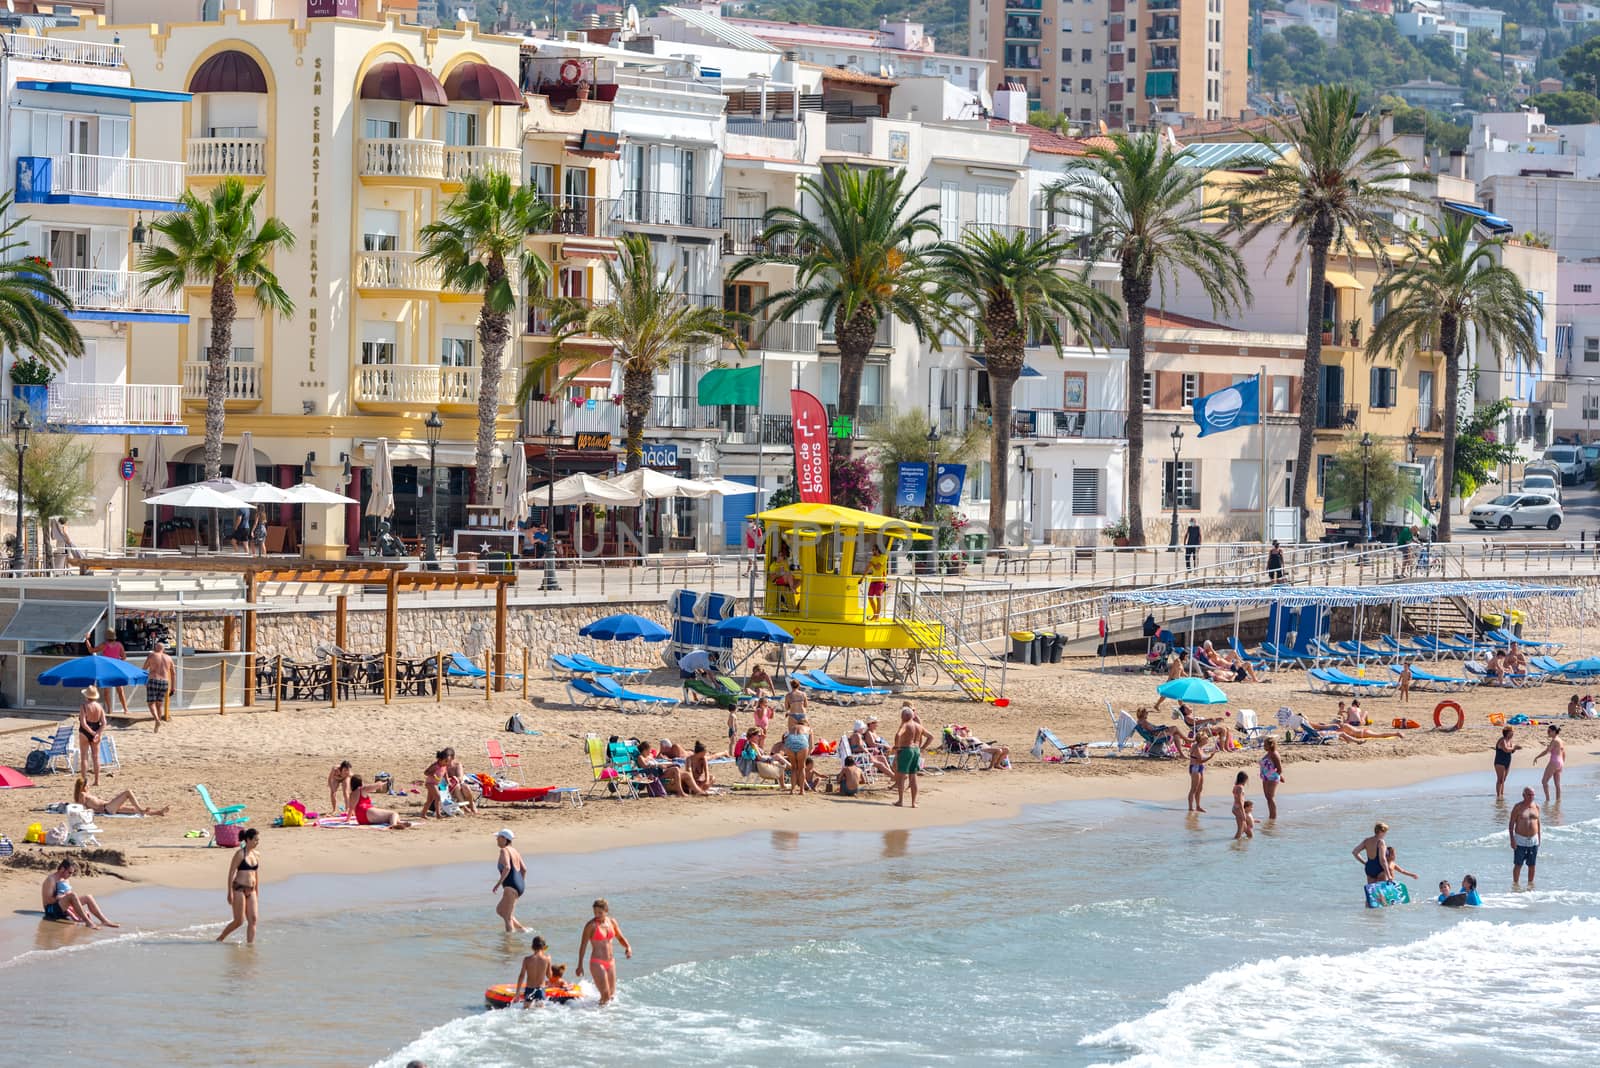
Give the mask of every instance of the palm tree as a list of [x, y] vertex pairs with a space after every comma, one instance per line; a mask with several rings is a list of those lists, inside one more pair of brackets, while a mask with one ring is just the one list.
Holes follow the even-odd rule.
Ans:
[[[29, 246], [18, 235], [25, 218], [15, 218], [0, 227], [0, 345], [16, 354], [29, 352], [53, 368], [61, 369], [67, 357], [82, 355], [83, 343], [77, 329], [66, 313], [72, 309], [72, 301], [54, 282], [49, 264], [38, 257], [24, 254]], [[10, 217], [13, 205], [13, 193], [0, 194], [0, 218]]]
[[284, 221], [271, 216], [257, 224], [256, 209], [263, 187], [248, 190], [238, 178], [225, 178], [204, 197], [186, 190], [182, 197], [183, 209], [158, 219], [151, 228], [163, 241], [145, 246], [138, 258], [137, 269], [147, 274], [145, 289], [179, 295], [190, 285], [209, 285], [210, 335], [207, 356], [204, 457], [207, 480], [221, 477], [227, 375], [239, 289], [252, 290], [259, 309], [291, 318], [295, 305], [268, 264], [275, 250], [292, 248], [296, 237]]
[[802, 177], [797, 184], [802, 208], [776, 207], [765, 213], [763, 244], [793, 251], [759, 253], [735, 263], [730, 278], [762, 264], [788, 265], [797, 268], [793, 287], [764, 299], [754, 310], [789, 320], [819, 311], [823, 322], [832, 322], [839, 355], [838, 413], [849, 419], [851, 435], [833, 439], [835, 463], [849, 457], [856, 426], [863, 370], [880, 322], [889, 316], [907, 322], [924, 338], [934, 335], [943, 318], [929, 299], [930, 278], [928, 254], [933, 246], [919, 239], [938, 236], [937, 205], [910, 206], [917, 187], [906, 188], [906, 173], [879, 168], [863, 171], [843, 167], [828, 169], [822, 178]]
[[1012, 432], [1012, 402], [1015, 385], [1023, 370], [1024, 349], [1031, 336], [1042, 336], [1059, 354], [1063, 348], [1062, 321], [1076, 333], [1091, 336], [1116, 315], [1113, 301], [1087, 281], [1087, 267], [1073, 275], [1058, 268], [1069, 253], [1069, 239], [1058, 231], [1037, 236], [1025, 230], [967, 230], [961, 242], [936, 249], [929, 259], [937, 285], [935, 299], [968, 312], [973, 344], [983, 347], [989, 379], [993, 432], [990, 436], [990, 545], [1004, 547], [1008, 493], [1008, 457]]
[[1474, 235], [1472, 219], [1449, 212], [1428, 237], [1420, 253], [1399, 264], [1373, 292], [1374, 305], [1389, 307], [1368, 338], [1366, 354], [1400, 363], [1411, 354], [1438, 350], [1444, 357], [1443, 465], [1444, 500], [1438, 527], [1438, 540], [1450, 541], [1451, 520], [1448, 502], [1455, 492], [1457, 439], [1464, 413], [1459, 411], [1460, 360], [1468, 335], [1476, 331], [1489, 351], [1533, 365], [1538, 363], [1539, 328], [1533, 300], [1514, 271], [1497, 261], [1496, 254], [1506, 243], [1504, 238], [1480, 239]]
[[699, 348], [720, 343], [742, 352], [744, 347], [737, 325], [745, 317], [688, 301], [677, 266], [661, 271], [654, 257], [651, 243], [645, 235], [629, 234], [621, 240], [618, 258], [604, 263], [612, 302], [596, 306], [557, 301], [552, 345], [548, 353], [529, 364], [518, 399], [526, 399], [548, 372], [560, 366], [569, 353], [568, 341], [580, 335], [609, 341], [622, 370], [626, 468], [633, 471], [642, 465], [644, 428], [654, 394], [656, 374], [669, 368], [673, 359]]
[[[1241, 246], [1271, 227], [1278, 230], [1273, 257], [1287, 244], [1295, 247], [1297, 265], [1302, 251], [1308, 256], [1306, 347], [1302, 375], [1298, 452], [1294, 469], [1293, 500], [1300, 513], [1302, 534], [1308, 517], [1307, 498], [1320, 397], [1323, 293], [1330, 250], [1353, 259], [1363, 250], [1381, 258], [1386, 240], [1397, 234], [1393, 216], [1421, 202], [1403, 183], [1432, 178], [1410, 173], [1400, 152], [1381, 139], [1381, 117], [1377, 109], [1361, 112], [1356, 91], [1348, 86], [1317, 86], [1296, 99], [1297, 116], [1271, 119], [1269, 132], [1254, 135], [1274, 156], [1261, 172], [1239, 184], [1233, 204]], [[1288, 151], [1280, 154], [1277, 145], [1287, 143]]]
[[1129, 136], [1121, 132], [1110, 134], [1111, 144], [1094, 146], [1050, 191], [1051, 196], [1073, 200], [1086, 209], [1093, 226], [1085, 241], [1092, 259], [1110, 259], [1119, 262], [1122, 302], [1127, 324], [1127, 507], [1130, 543], [1144, 545], [1143, 481], [1144, 429], [1143, 383], [1146, 363], [1146, 309], [1154, 293], [1176, 286], [1180, 276], [1194, 276], [1220, 315], [1241, 308], [1251, 297], [1244, 264], [1236, 249], [1214, 232], [1215, 209], [1204, 206], [1205, 171], [1193, 165], [1186, 154], [1167, 150], [1156, 133]]
[[490, 491], [505, 350], [512, 336], [512, 317], [517, 308], [519, 287], [530, 294], [546, 289], [550, 267], [526, 246], [526, 234], [547, 229], [551, 207], [532, 185], [516, 185], [505, 172], [469, 176], [462, 190], [445, 205], [438, 221], [425, 226], [418, 232], [423, 253], [418, 262], [439, 264], [444, 285], [457, 291], [482, 295], [476, 330], [480, 349], [475, 462], [474, 498], [481, 502]]

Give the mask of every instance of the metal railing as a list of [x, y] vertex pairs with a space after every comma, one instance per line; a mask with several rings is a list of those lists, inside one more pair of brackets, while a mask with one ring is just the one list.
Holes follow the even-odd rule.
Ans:
[[139, 200], [177, 201], [183, 192], [185, 166], [182, 162], [127, 157], [69, 153], [54, 157], [52, 163], [52, 193]]
[[[855, 421], [857, 432], [861, 428], [883, 422], [889, 417], [890, 409], [887, 405], [862, 403], [858, 405]], [[839, 413], [837, 403], [824, 405], [828, 417], [830, 421], [838, 417]]]
[[994, 234], [1009, 238], [1015, 237], [1020, 234], [1031, 238], [1038, 236], [1039, 232], [1036, 227], [985, 221], [970, 221], [963, 224], [961, 228], [963, 232], [971, 232], [977, 234]]
[[173, 425], [182, 423], [181, 387], [172, 385], [71, 383], [53, 383], [48, 386], [47, 421], [52, 424], [105, 426], [138, 425]]
[[521, 152], [517, 149], [475, 145], [445, 145], [443, 152], [444, 180], [462, 183], [471, 176], [482, 176], [492, 173], [502, 173], [510, 175], [514, 183], [520, 181]]
[[[365, 364], [355, 367], [352, 394], [357, 403], [390, 403], [423, 405], [446, 404], [465, 406], [477, 404], [480, 382], [480, 368], [406, 364], [375, 365]], [[517, 389], [518, 375], [516, 368], [507, 367], [502, 372], [498, 403], [503, 406], [513, 403]]]
[[623, 412], [621, 406], [606, 399], [595, 398], [592, 408], [586, 399], [583, 404], [575, 404], [569, 399], [534, 401], [527, 403], [525, 420], [528, 431], [533, 436], [544, 436], [553, 423], [557, 437], [567, 437], [576, 433], [606, 433], [619, 438], [623, 427]]
[[657, 395], [652, 398], [652, 404], [648, 426], [664, 429], [710, 429], [716, 426], [716, 408], [700, 405], [695, 397], [686, 395]]
[[[264, 365], [254, 362], [229, 361], [224, 367], [224, 400], [229, 401], [261, 401], [264, 395]], [[182, 397], [186, 400], [205, 400], [207, 396], [207, 377], [209, 365], [207, 361], [186, 361], [182, 368]], [[253, 349], [236, 349], [235, 352], [253, 352]]]
[[715, 229], [721, 227], [723, 198], [700, 195], [628, 189], [618, 198], [613, 216], [613, 224], [636, 224]]
[[791, 417], [786, 415], [739, 415], [749, 409], [718, 408], [716, 416], [716, 425], [723, 434], [722, 444], [754, 445], [758, 443], [773, 446], [792, 446], [793, 441]]
[[88, 268], [57, 267], [52, 270], [53, 281], [67, 294], [76, 309], [87, 311], [180, 314], [187, 311], [186, 293], [149, 290], [145, 287], [155, 276], [146, 273]]
[[1013, 436], [1023, 438], [1092, 439], [1117, 439], [1125, 436], [1126, 412], [1122, 410], [1019, 409], [1013, 412]]
[[1148, 41], [1157, 41], [1176, 40], [1180, 37], [1179, 28], [1179, 20], [1175, 18], [1159, 19], [1147, 28], [1146, 37]]
[[730, 116], [727, 120], [727, 131], [729, 135], [761, 137], [779, 140], [794, 141], [797, 137], [802, 125], [793, 119], [784, 120], [762, 119]]
[[1317, 410], [1317, 428], [1322, 429], [1345, 430], [1354, 428], [1358, 422], [1360, 410], [1358, 405], [1347, 405], [1339, 401], [1338, 403], [1320, 403]]
[[[878, 322], [876, 331], [874, 336], [873, 347], [882, 348], [892, 348], [895, 322], [894, 318], [884, 318]], [[835, 334], [835, 322], [830, 321], [821, 323], [819, 343], [837, 348]]]
[[98, 67], [119, 68], [125, 66], [124, 47], [118, 43], [105, 43], [71, 40], [52, 37], [43, 37], [14, 33], [0, 34], [0, 47], [9, 58]]
[[356, 269], [357, 287], [362, 288], [420, 291], [433, 291], [442, 287], [442, 269], [436, 261], [422, 261], [422, 253], [414, 251], [362, 251], [357, 253]]
[[192, 138], [185, 141], [188, 173], [189, 177], [209, 177], [232, 176], [261, 177], [266, 175], [266, 142], [264, 138]]
[[394, 177], [436, 179], [444, 177], [444, 143], [439, 141], [398, 138], [362, 139], [360, 143], [360, 175], [372, 177]]
[[736, 330], [745, 343], [747, 350], [793, 353], [814, 353], [817, 347], [820, 323], [771, 319], [746, 322], [736, 324]]
[[541, 194], [540, 199], [552, 209], [548, 221], [531, 232], [545, 234], [596, 237], [605, 235], [607, 226], [614, 212], [614, 201], [600, 197]]
[[724, 216], [721, 223], [724, 231], [723, 246], [724, 252], [741, 254], [762, 252], [767, 251], [767, 244], [761, 240], [765, 227], [764, 219], [760, 217], [738, 216]]
[[684, 78], [654, 77], [619, 72], [613, 77], [618, 86], [660, 91], [693, 93], [698, 95], [721, 96], [722, 92], [719, 87]]
[[591, 310], [607, 306], [612, 302], [604, 301], [596, 301], [588, 297], [562, 297], [559, 309], [544, 305], [537, 305], [530, 307], [526, 321], [527, 333], [539, 336], [551, 336], [559, 318], [574, 315], [581, 309]]

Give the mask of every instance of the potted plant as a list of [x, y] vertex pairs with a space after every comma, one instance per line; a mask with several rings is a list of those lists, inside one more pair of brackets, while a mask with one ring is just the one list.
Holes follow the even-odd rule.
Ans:
[[1104, 534], [1110, 538], [1114, 546], [1124, 547], [1129, 544], [1131, 530], [1127, 517], [1123, 516], [1112, 522], [1105, 525], [1102, 529]]
[[1332, 319], [1324, 318], [1322, 325], [1322, 343], [1325, 345], [1332, 344], [1333, 340], [1333, 332], [1334, 324]]
[[1362, 320], [1359, 318], [1351, 318], [1346, 323], [1346, 327], [1349, 345], [1353, 347], [1359, 347], [1361, 343], [1361, 336]]
[[13, 397], [23, 402], [29, 410], [30, 417], [36, 425], [43, 425], [48, 407], [48, 386], [53, 376], [51, 366], [34, 356], [20, 355], [14, 361], [10, 370]]

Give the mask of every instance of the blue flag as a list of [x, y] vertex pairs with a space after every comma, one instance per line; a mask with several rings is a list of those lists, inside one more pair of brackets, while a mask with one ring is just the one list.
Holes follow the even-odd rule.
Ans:
[[1260, 380], [1257, 375], [1223, 389], [1192, 400], [1194, 419], [1199, 428], [1199, 437], [1236, 428], [1259, 424], [1261, 418], [1260, 403]]
[[924, 463], [908, 463], [902, 462], [897, 465], [898, 473], [895, 504], [901, 507], [924, 507], [927, 503], [928, 479], [928, 465]]

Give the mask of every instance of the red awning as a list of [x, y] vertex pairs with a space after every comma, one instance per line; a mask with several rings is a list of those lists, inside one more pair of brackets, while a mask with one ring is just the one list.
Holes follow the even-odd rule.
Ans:
[[364, 78], [359, 93], [361, 99], [404, 101], [431, 106], [444, 106], [449, 102], [446, 94], [436, 77], [424, 67], [403, 62], [385, 62], [371, 69]]
[[451, 101], [476, 101], [487, 102], [497, 106], [520, 106], [524, 103], [523, 96], [516, 84], [507, 74], [488, 64], [477, 62], [467, 62], [455, 68], [445, 80], [444, 90]]
[[242, 51], [227, 50], [213, 55], [203, 62], [189, 82], [188, 91], [192, 93], [251, 93], [266, 94], [269, 90], [264, 74], [255, 59]]

